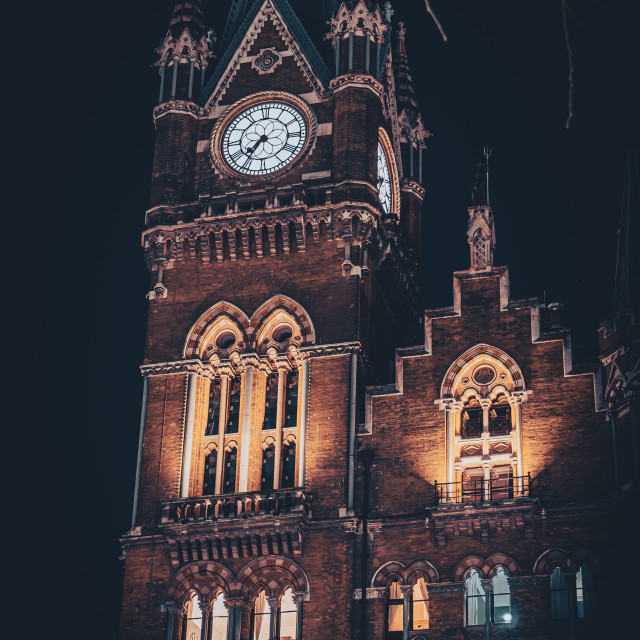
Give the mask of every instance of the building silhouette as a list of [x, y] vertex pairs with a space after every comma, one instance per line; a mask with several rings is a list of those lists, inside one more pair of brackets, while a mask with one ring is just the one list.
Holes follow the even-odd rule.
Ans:
[[563, 326], [562, 305], [511, 299], [508, 267], [493, 264], [496, 234], [489, 198], [488, 152], [475, 177], [467, 231], [469, 269], [453, 273], [452, 307], [425, 310], [421, 297], [423, 154], [430, 134], [420, 112], [407, 59], [404, 24], [395, 20], [390, 4], [364, 0], [332, 4], [327, 34], [333, 57], [325, 59], [286, 0], [234, 1], [222, 36], [207, 31], [200, 0], [178, 1], [156, 57], [160, 80], [150, 204], [142, 241], [151, 277], [139, 450], [131, 530], [121, 538], [126, 560], [120, 638], [184, 640], [519, 638], [626, 638], [633, 612], [632, 552], [640, 475], [637, 406], [639, 375], [638, 295], [633, 283], [632, 217], [638, 164], [630, 154], [627, 198], [621, 220], [613, 315], [600, 329], [600, 362], [574, 362], [570, 332]]

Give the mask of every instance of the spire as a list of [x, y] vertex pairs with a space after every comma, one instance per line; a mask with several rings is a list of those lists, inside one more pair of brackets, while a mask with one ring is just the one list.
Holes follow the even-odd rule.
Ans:
[[617, 233], [618, 238], [614, 287], [613, 312], [614, 316], [625, 310], [640, 311], [640, 283], [633, 281], [632, 274], [637, 274], [640, 267], [638, 259], [638, 218], [640, 214], [640, 174], [638, 163], [637, 150], [633, 143], [633, 135], [630, 131], [624, 182], [619, 229]]
[[472, 196], [473, 206], [468, 208], [469, 219], [468, 223], [467, 236], [470, 249], [470, 271], [489, 271], [493, 265], [493, 255], [496, 243], [494, 219], [489, 202], [489, 159], [492, 153], [490, 147], [483, 147], [483, 159], [478, 163], [472, 190]]
[[396, 85], [396, 98], [399, 112], [405, 109], [411, 120], [415, 119], [419, 112], [416, 96], [412, 78], [409, 68], [405, 39], [406, 33], [405, 23], [401, 22], [398, 25], [397, 43], [395, 63]]
[[177, 0], [171, 20], [169, 30], [173, 38], [177, 39], [187, 27], [189, 29], [191, 36], [194, 41], [198, 41], [203, 36], [205, 31], [201, 0], [191, 0], [187, 1], [181, 0]]

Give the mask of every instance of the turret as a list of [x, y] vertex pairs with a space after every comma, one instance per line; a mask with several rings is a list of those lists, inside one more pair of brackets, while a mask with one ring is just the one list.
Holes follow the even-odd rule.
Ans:
[[153, 207], [192, 200], [195, 196], [193, 181], [193, 167], [195, 159], [195, 135], [197, 128], [198, 107], [195, 102], [203, 85], [214, 39], [213, 30], [205, 34], [201, 0], [184, 1], [178, 0], [175, 6], [168, 30], [160, 47], [155, 50], [158, 56], [156, 64], [160, 73], [159, 103], [153, 113], [156, 127], [156, 140], [150, 205]]
[[489, 158], [492, 151], [485, 146], [483, 160], [478, 164], [472, 190], [472, 197], [473, 205], [468, 210], [469, 218], [467, 232], [467, 236], [470, 249], [470, 271], [486, 271], [491, 270], [493, 263], [493, 255], [496, 243], [494, 219], [489, 202]]

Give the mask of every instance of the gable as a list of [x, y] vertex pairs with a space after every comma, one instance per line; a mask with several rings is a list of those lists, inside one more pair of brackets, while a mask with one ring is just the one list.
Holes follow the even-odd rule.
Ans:
[[256, 0], [201, 94], [200, 103], [209, 109], [222, 104], [230, 104], [248, 93], [277, 88], [297, 94], [314, 92], [320, 99], [328, 83], [330, 75], [326, 65], [293, 11], [287, 0]]

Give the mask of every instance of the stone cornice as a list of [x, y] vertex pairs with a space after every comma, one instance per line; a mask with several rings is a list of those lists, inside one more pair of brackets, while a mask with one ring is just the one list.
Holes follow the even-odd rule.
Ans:
[[383, 85], [372, 76], [368, 74], [360, 74], [350, 73], [339, 76], [330, 81], [330, 88], [334, 94], [348, 88], [357, 88], [371, 91], [376, 97], [380, 99], [384, 90]]
[[201, 376], [211, 379], [215, 378], [215, 369], [211, 364], [196, 360], [188, 360], [140, 365], [140, 369], [143, 377], [189, 373], [196, 373]]
[[153, 111], [154, 124], [160, 118], [170, 113], [179, 113], [184, 115], [188, 115], [194, 118], [199, 119], [203, 114], [202, 110], [195, 102], [184, 100], [170, 100], [156, 106]]
[[418, 182], [412, 180], [408, 180], [404, 179], [401, 185], [401, 191], [404, 193], [410, 194], [416, 197], [422, 201], [425, 195], [425, 188], [421, 186]]

